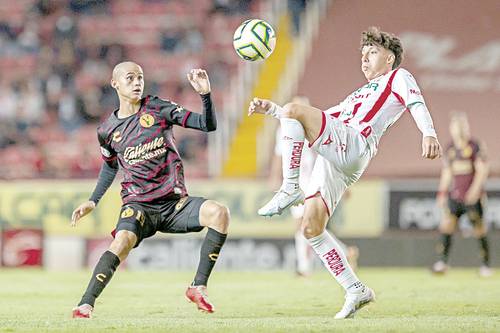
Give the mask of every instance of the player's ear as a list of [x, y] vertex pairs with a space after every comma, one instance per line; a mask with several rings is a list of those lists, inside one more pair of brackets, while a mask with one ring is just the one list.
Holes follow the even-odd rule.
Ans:
[[392, 53], [391, 52], [388, 56], [387, 61], [387, 63], [389, 63], [393, 64], [395, 60], [395, 55]]
[[118, 85], [116, 81], [117, 80], [111, 79], [110, 83], [112, 87], [116, 90], [118, 90]]

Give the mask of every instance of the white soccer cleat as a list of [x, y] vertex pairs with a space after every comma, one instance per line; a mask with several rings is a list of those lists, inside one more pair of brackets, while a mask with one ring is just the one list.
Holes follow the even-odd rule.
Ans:
[[367, 287], [363, 287], [362, 292], [352, 293], [347, 292], [345, 298], [345, 302], [340, 312], [335, 315], [335, 319], [344, 319], [352, 317], [357, 311], [366, 305], [375, 300], [375, 293], [371, 289]]
[[267, 216], [280, 215], [286, 209], [292, 206], [297, 205], [304, 203], [305, 196], [302, 190], [299, 188], [291, 192], [289, 190], [288, 192], [283, 189], [280, 189], [267, 204], [258, 210], [258, 214], [262, 216]]
[[484, 278], [489, 277], [491, 277], [493, 274], [493, 270], [489, 267], [485, 265], [482, 265], [479, 270], [479, 276]]
[[446, 273], [449, 268], [449, 267], [444, 261], [440, 260], [441, 261], [438, 261], [432, 266], [431, 271], [435, 274], [442, 274]]

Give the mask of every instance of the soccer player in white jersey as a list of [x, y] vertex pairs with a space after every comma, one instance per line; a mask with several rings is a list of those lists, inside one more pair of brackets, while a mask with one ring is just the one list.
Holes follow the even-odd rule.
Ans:
[[[312, 251], [308, 241], [303, 235], [302, 224], [302, 219], [304, 212], [304, 204], [290, 207], [291, 215], [297, 223], [297, 229], [294, 238], [296, 258], [296, 272], [298, 276], [307, 277], [311, 274], [313, 261]], [[301, 158], [299, 184], [300, 188], [305, 191], [310, 180], [317, 154], [313, 149], [309, 147], [307, 140], [305, 140]], [[279, 126], [276, 132], [274, 155], [272, 162], [270, 176], [272, 186], [276, 186], [278, 176], [281, 183], [282, 178], [282, 167], [281, 130]], [[336, 238], [347, 256], [349, 262], [354, 269], [357, 265], [357, 259], [359, 255], [359, 249], [354, 246], [348, 246]], [[296, 103], [304, 105], [310, 105], [308, 97], [302, 96], [296, 96], [292, 99], [292, 103]], [[338, 219], [337, 213], [341, 210], [336, 209], [329, 221]]]
[[[325, 111], [309, 106], [294, 103], [290, 103], [282, 107], [268, 100], [254, 98], [249, 105], [249, 115], [256, 113], [271, 115], [280, 120], [282, 133], [283, 165], [283, 184], [272, 200], [257, 212], [263, 216], [270, 216], [281, 213], [284, 209], [300, 203], [305, 199], [305, 210], [302, 222], [305, 236], [326, 267], [346, 292], [345, 303], [335, 317], [340, 319], [350, 317], [363, 306], [374, 300], [374, 292], [360, 281], [350, 266], [342, 249], [332, 236], [325, 229], [326, 223], [346, 189], [358, 180], [377, 151], [380, 138], [388, 128], [402, 115], [405, 110], [409, 111], [423, 135], [422, 142], [422, 157], [432, 159], [441, 156], [441, 150], [430, 114], [414, 77], [406, 70], [399, 67], [402, 59], [403, 49], [398, 37], [372, 27], [362, 33], [361, 44], [361, 69], [368, 82], [348, 96], [343, 102]], [[309, 184], [305, 196], [299, 185], [299, 170], [304, 139], [308, 140], [311, 146], [318, 154], [313, 171], [313, 176]]]

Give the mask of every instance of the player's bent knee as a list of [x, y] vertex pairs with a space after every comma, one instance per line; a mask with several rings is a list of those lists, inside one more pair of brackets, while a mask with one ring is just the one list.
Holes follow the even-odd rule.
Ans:
[[115, 254], [119, 257], [122, 262], [125, 259], [130, 251], [135, 245], [137, 241], [137, 236], [133, 232], [126, 230], [120, 230], [116, 235], [114, 239], [109, 248], [110, 251]]
[[478, 222], [475, 222], [474, 225], [474, 234], [476, 238], [480, 238], [485, 236], [486, 234], [486, 229], [482, 221]]
[[225, 206], [221, 204], [214, 201], [209, 201], [211, 202], [207, 202], [206, 210], [204, 215], [209, 217], [206, 225], [222, 233], [226, 233], [229, 225], [230, 219], [230, 213], [229, 209]]
[[440, 223], [439, 230], [440, 232], [446, 234], [450, 234], [454, 233], [456, 224], [453, 220], [449, 219], [447, 219]]
[[325, 229], [324, 226], [317, 223], [314, 223], [314, 221], [309, 219], [304, 219], [303, 222], [302, 227], [302, 231], [305, 238], [309, 239], [318, 236], [323, 233], [324, 229]]

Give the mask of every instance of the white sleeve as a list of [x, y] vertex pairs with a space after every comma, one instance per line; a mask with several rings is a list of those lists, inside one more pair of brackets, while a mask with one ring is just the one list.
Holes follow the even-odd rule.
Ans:
[[433, 121], [429, 112], [425, 104], [421, 103], [414, 103], [409, 106], [409, 110], [419, 129], [422, 133], [424, 137], [429, 136], [437, 138], [437, 134], [436, 133], [433, 125]]
[[345, 107], [344, 105], [345, 105], [347, 98], [345, 100], [340, 103], [325, 110], [324, 113], [331, 115], [333, 115], [337, 112], [339, 116], [342, 113]]
[[276, 156], [280, 156], [282, 155], [281, 142], [281, 128], [279, 125], [276, 131], [275, 142], [274, 153]]
[[409, 109], [412, 105], [417, 104], [425, 104], [423, 96], [418, 86], [414, 77], [406, 69], [400, 68], [394, 78], [392, 86], [392, 93], [395, 94], [402, 104]]

